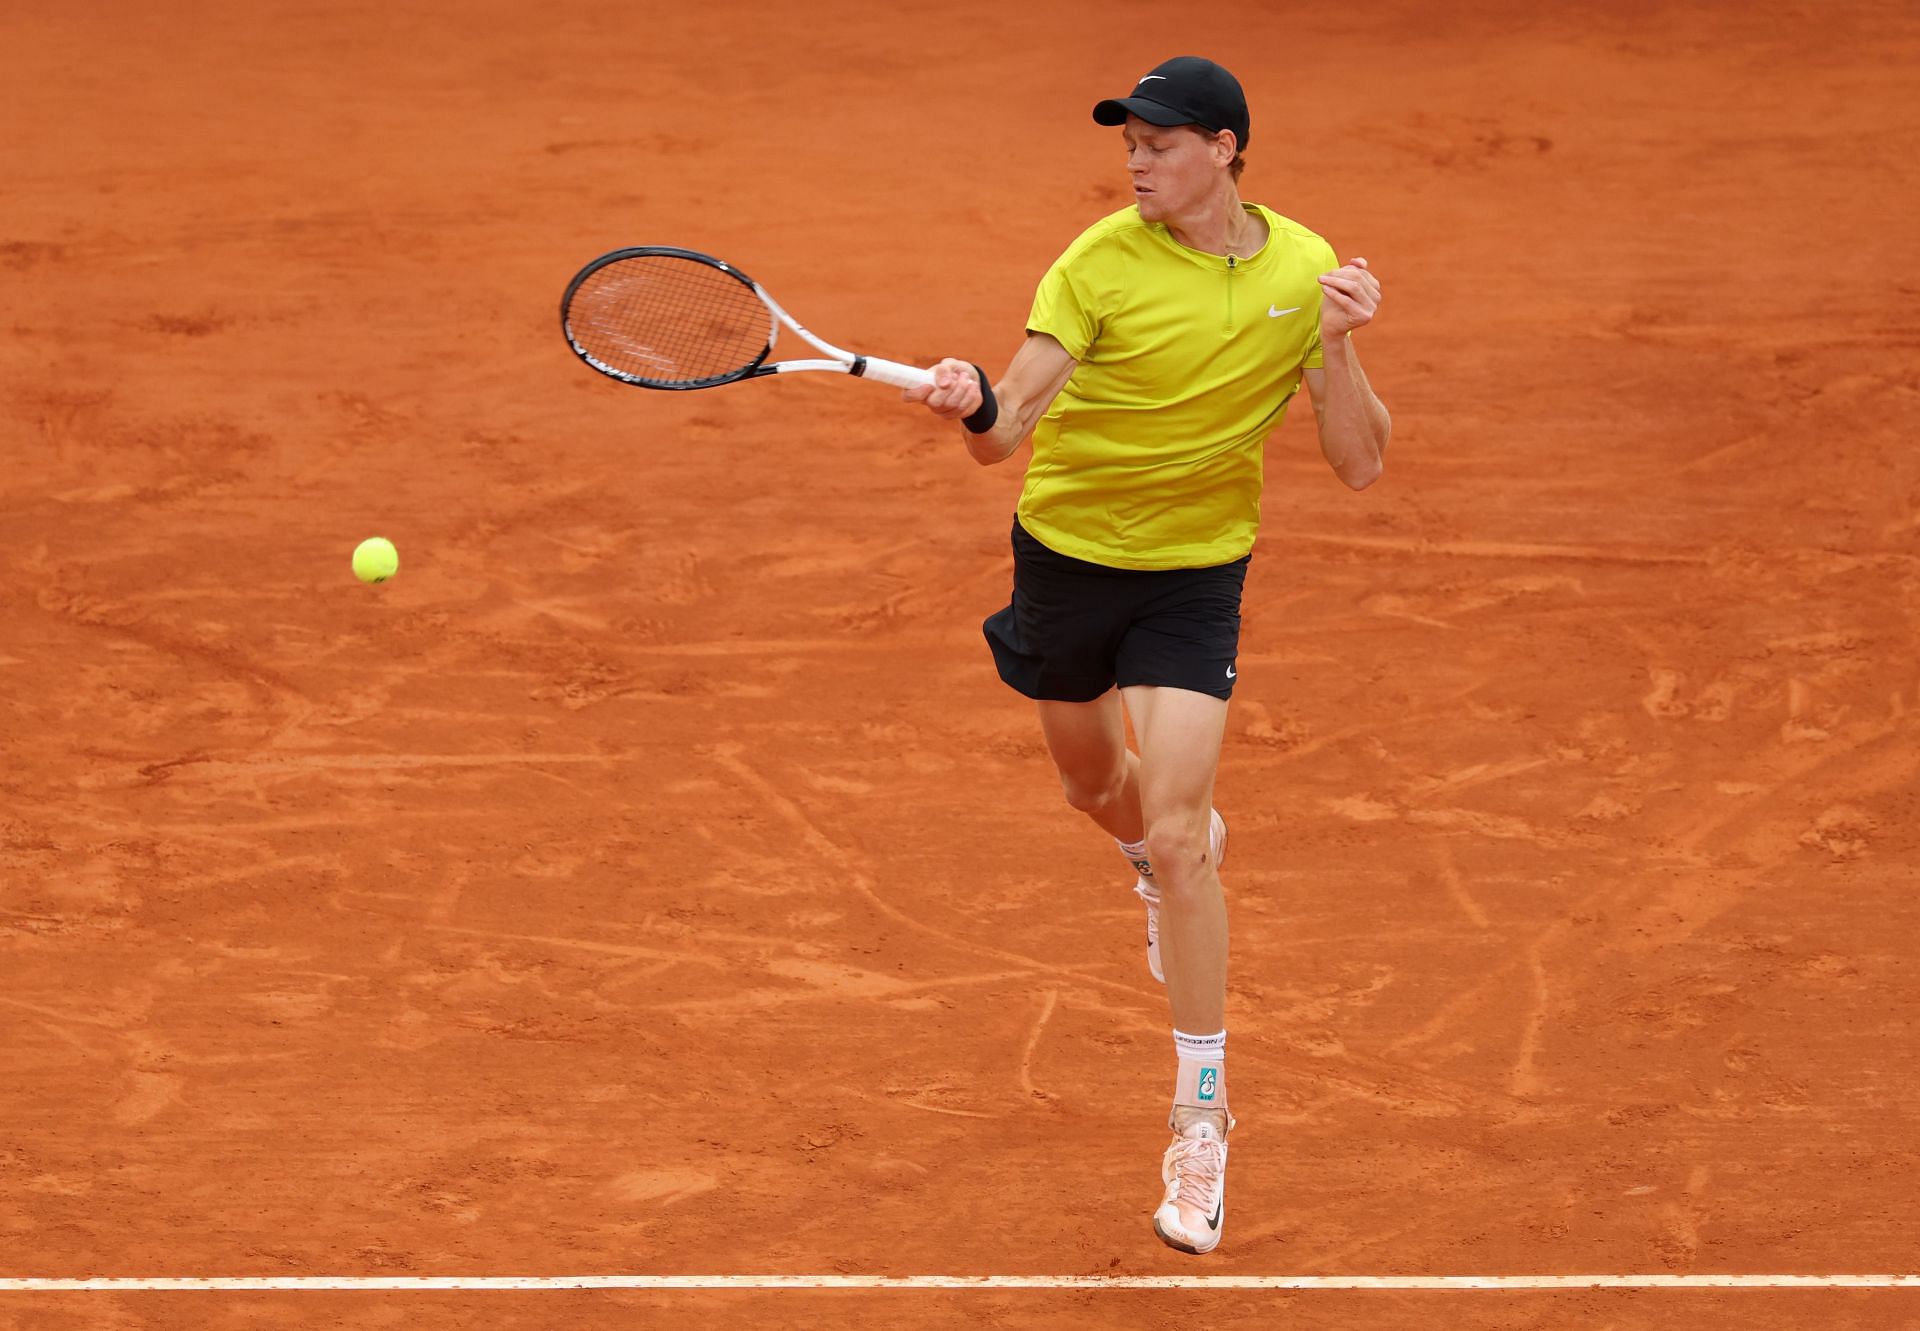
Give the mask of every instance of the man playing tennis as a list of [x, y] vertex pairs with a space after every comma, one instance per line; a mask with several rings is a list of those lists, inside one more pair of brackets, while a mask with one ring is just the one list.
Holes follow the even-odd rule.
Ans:
[[[1155, 1230], [1166, 1244], [1196, 1254], [1213, 1250], [1222, 1232], [1229, 1111], [1224, 1063], [1227, 918], [1218, 871], [1227, 831], [1211, 800], [1236, 669], [1241, 593], [1258, 525], [1263, 445], [1303, 381], [1313, 402], [1322, 453], [1342, 481], [1358, 491], [1379, 477], [1391, 422], [1360, 366], [1349, 334], [1372, 321], [1382, 290], [1362, 258], [1342, 265], [1322, 237], [1238, 194], [1250, 119], [1239, 81], [1213, 61], [1183, 55], [1157, 66], [1126, 97], [1097, 104], [1095, 122], [1121, 127], [1136, 203], [1090, 226], [1053, 265], [1037, 287], [1024, 343], [995, 387], [999, 417], [987, 426], [979, 373], [964, 360], [941, 360], [932, 387], [905, 391], [943, 419], [966, 420], [968, 452], [983, 465], [1005, 460], [1032, 431], [1034, 448], [1013, 524], [1014, 588], [1010, 606], [986, 620], [985, 632], [1003, 681], [1033, 699], [1068, 801], [1114, 838], [1138, 874], [1134, 890], [1147, 902], [1149, 969], [1168, 986], [1178, 1066]], [[1140, 751], [1128, 750], [1125, 719], [1131, 718]]]

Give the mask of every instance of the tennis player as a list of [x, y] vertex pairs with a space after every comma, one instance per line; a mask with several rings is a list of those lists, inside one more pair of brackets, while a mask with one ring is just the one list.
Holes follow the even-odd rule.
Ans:
[[[1154, 1228], [1164, 1243], [1194, 1254], [1213, 1250], [1222, 1233], [1229, 1112], [1225, 1060], [1226, 909], [1219, 874], [1227, 828], [1211, 802], [1236, 667], [1242, 591], [1259, 521], [1263, 444], [1303, 382], [1308, 387], [1323, 455], [1343, 483], [1358, 491], [1379, 477], [1391, 420], [1363, 373], [1350, 335], [1375, 317], [1382, 286], [1360, 257], [1343, 264], [1320, 235], [1238, 194], [1250, 119], [1240, 82], [1212, 60], [1183, 55], [1155, 67], [1126, 97], [1098, 102], [1092, 119], [1121, 129], [1135, 201], [1081, 233], [1038, 284], [1023, 343], [994, 389], [1000, 410], [989, 425], [978, 371], [960, 359], [939, 362], [933, 386], [905, 392], [943, 418], [963, 421], [968, 452], [983, 465], [1006, 460], [1031, 432], [1034, 446], [1013, 524], [1014, 583], [1011, 604], [984, 624], [1001, 679], [1038, 703], [1039, 720], [1069, 803], [1115, 839], [1136, 873], [1135, 890], [1147, 904], [1148, 968], [1168, 986], [1178, 1068]], [[1130, 716], [1139, 750], [1129, 751], [1124, 724]]]

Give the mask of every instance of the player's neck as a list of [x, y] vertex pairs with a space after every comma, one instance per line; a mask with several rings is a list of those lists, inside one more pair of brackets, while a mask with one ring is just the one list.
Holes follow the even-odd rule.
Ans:
[[1246, 258], [1257, 252], [1267, 239], [1265, 223], [1246, 211], [1234, 185], [1229, 182], [1193, 214], [1167, 221], [1168, 232], [1183, 246], [1208, 254]]

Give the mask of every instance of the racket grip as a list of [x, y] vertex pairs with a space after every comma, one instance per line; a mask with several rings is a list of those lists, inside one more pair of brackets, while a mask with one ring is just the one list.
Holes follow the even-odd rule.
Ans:
[[928, 386], [935, 382], [932, 372], [920, 368], [875, 357], [862, 357], [856, 362], [857, 368], [851, 371], [861, 377], [904, 389]]
[[982, 395], [981, 405], [976, 411], [962, 420], [963, 426], [972, 434], [983, 434], [993, 429], [998, 419], [998, 405], [987, 376], [980, 366], [974, 364]]

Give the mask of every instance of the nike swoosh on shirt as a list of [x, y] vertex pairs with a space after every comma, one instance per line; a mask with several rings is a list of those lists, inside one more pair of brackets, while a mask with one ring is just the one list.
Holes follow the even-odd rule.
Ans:
[[1269, 318], [1276, 318], [1299, 311], [1302, 307], [1297, 306], [1286, 309], [1277, 309], [1270, 305], [1267, 313]]

